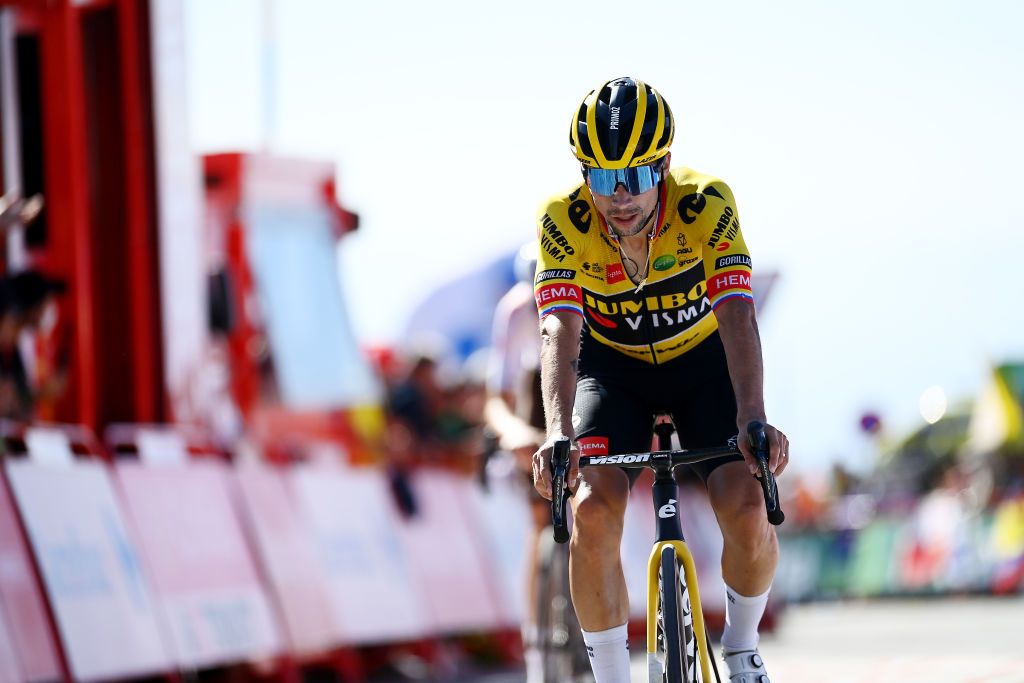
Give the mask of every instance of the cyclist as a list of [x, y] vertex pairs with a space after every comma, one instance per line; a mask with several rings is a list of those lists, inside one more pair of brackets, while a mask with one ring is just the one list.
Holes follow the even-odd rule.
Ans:
[[514, 455], [527, 480], [531, 513], [531, 533], [527, 539], [524, 618], [522, 632], [527, 683], [540, 683], [543, 679], [542, 657], [538, 647], [536, 617], [538, 560], [537, 553], [541, 533], [550, 523], [550, 507], [534, 488], [531, 475], [531, 457], [544, 440], [544, 418], [540, 392], [539, 358], [540, 344], [538, 313], [534, 301], [532, 284], [537, 262], [537, 241], [531, 241], [519, 249], [514, 260], [516, 282], [497, 304], [492, 329], [492, 345], [487, 374], [487, 399], [485, 417], [489, 427], [495, 432], [501, 449]]
[[[745, 426], [754, 419], [767, 424], [763, 399], [762, 357], [750, 284], [751, 262], [741, 233], [733, 194], [723, 181], [687, 168], [669, 168], [675, 124], [668, 104], [658, 91], [636, 78], [609, 80], [588, 94], [572, 117], [570, 144], [582, 167], [583, 183], [543, 204], [537, 221], [540, 245], [535, 294], [541, 320], [541, 369], [547, 440], [533, 457], [535, 485], [542, 495], [551, 498], [549, 463], [553, 442], [564, 435], [572, 440], [570, 483], [579, 485], [573, 504], [574, 524], [570, 550], [571, 590], [597, 683], [624, 683], [630, 679], [627, 634], [628, 603], [619, 552], [624, 512], [631, 480], [624, 469], [602, 468], [579, 477], [579, 455], [649, 451], [653, 413], [670, 412], [684, 447], [720, 446], [736, 433], [744, 457], [695, 467], [706, 486], [723, 535], [722, 573], [727, 587], [726, 627], [721, 641], [727, 670], [732, 683], [768, 682], [759, 652], [757, 626], [765, 607], [778, 557], [777, 537], [766, 519], [762, 494], [754, 477], [755, 461], [745, 438]], [[771, 471], [780, 475], [788, 463], [788, 438], [768, 425]]]

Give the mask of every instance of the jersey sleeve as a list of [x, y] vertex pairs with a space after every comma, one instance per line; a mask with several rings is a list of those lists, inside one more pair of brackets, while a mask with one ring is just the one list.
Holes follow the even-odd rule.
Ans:
[[704, 263], [707, 291], [713, 310], [729, 299], [740, 299], [753, 303], [751, 283], [751, 259], [743, 238], [734, 197], [728, 186], [720, 181], [714, 181], [702, 192], [708, 198], [708, 223], [704, 235]]
[[557, 311], [568, 311], [583, 317], [582, 298], [582, 289], [577, 281], [582, 243], [576, 236], [577, 232], [568, 219], [565, 202], [553, 201], [542, 207], [538, 217], [538, 232], [539, 252], [534, 287], [534, 293], [540, 318]]

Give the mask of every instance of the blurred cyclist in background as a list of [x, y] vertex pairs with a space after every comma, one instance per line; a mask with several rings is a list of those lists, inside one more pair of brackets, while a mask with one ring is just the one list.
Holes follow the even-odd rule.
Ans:
[[520, 248], [515, 258], [514, 266], [517, 283], [500, 299], [495, 311], [492, 334], [492, 348], [487, 376], [487, 399], [485, 414], [488, 425], [497, 435], [499, 448], [515, 455], [517, 466], [523, 471], [530, 500], [532, 526], [526, 549], [526, 592], [525, 618], [522, 631], [528, 683], [540, 683], [543, 679], [540, 654], [537, 644], [536, 609], [537, 571], [537, 552], [540, 535], [550, 522], [550, 506], [534, 488], [532, 478], [532, 455], [544, 441], [544, 418], [540, 387], [540, 340], [538, 315], [533, 293], [533, 278], [536, 267], [538, 243], [534, 240]]
[[[589, 92], [572, 116], [570, 145], [581, 165], [582, 182], [543, 205], [538, 220], [540, 258], [534, 283], [542, 334], [541, 369], [547, 440], [534, 456], [534, 476], [540, 493], [551, 497], [549, 464], [553, 441], [563, 436], [571, 439], [570, 483], [576, 484], [579, 456], [649, 451], [654, 413], [670, 412], [684, 448], [721, 446], [738, 433], [743, 457], [732, 461], [715, 460], [693, 469], [704, 481], [723, 536], [722, 574], [727, 587], [726, 624], [721, 643], [731, 683], [768, 683], [759, 652], [757, 626], [765, 608], [778, 557], [776, 534], [768, 522], [745, 429], [754, 420], [767, 424], [763, 396], [762, 358], [750, 283], [751, 261], [741, 234], [735, 200], [724, 181], [686, 168], [670, 168], [670, 148], [675, 130], [673, 116], [662, 94], [638, 79], [618, 77]], [[584, 633], [597, 683], [629, 682], [627, 630], [628, 602], [620, 557], [624, 513], [632, 478], [623, 469], [588, 469], [573, 500], [574, 523], [570, 553], [570, 576], [573, 602]], [[768, 424], [771, 470], [779, 476], [788, 462], [788, 439]]]

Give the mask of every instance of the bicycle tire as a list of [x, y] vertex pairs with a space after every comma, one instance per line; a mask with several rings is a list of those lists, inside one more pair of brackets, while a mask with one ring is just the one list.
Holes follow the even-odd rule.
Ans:
[[542, 659], [542, 669], [545, 683], [563, 683], [573, 680], [590, 671], [589, 659], [572, 603], [569, 588], [568, 563], [568, 545], [555, 543], [552, 534], [544, 533], [541, 538], [538, 561], [537, 610], [537, 630], [538, 646]]
[[664, 660], [664, 683], [686, 683], [692, 680], [693, 664], [684, 645], [685, 629], [685, 618], [682, 585], [680, 578], [680, 567], [675, 550], [671, 545], [662, 548], [659, 571], [659, 592], [660, 604], [658, 628], [658, 657]]

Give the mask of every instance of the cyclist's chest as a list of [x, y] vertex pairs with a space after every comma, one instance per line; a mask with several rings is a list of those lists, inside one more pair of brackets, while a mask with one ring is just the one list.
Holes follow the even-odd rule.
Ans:
[[[665, 221], [658, 234], [648, 242], [649, 253], [635, 250], [626, 254], [602, 224], [588, 240], [579, 260], [580, 284], [584, 290], [607, 296], [640, 294], [644, 289], [657, 283], [666, 283], [657, 289], [667, 291], [673, 288], [669, 281], [677, 283], [680, 288], [685, 280], [688, 289], [704, 277], [702, 245], [696, 230], [687, 230], [681, 222]], [[640, 275], [631, 282], [630, 275], [639, 270]], [[643, 280], [643, 287], [640, 292], [636, 292], [638, 285]]]

